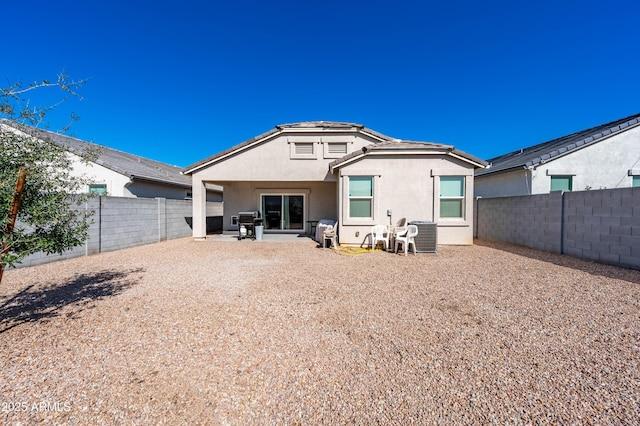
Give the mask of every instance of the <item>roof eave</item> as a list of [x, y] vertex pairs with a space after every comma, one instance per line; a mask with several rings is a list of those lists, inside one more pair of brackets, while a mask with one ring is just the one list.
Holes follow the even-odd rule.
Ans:
[[187, 188], [191, 188], [192, 184], [188, 183], [172, 181], [172, 180], [158, 178], [141, 175], [133, 175], [133, 174], [128, 177], [132, 182], [135, 180], [139, 180], [152, 182], [157, 183], [168, 184], [173, 186], [177, 186]]
[[450, 156], [472, 165], [476, 168], [484, 168], [488, 165], [482, 160], [469, 158], [463, 155], [458, 151], [449, 148], [441, 149], [409, 149], [399, 150], [388, 147], [384, 148], [368, 149], [364, 147], [361, 152], [356, 154], [352, 153], [329, 164], [329, 169], [332, 174], [336, 170], [348, 164], [367, 156], [400, 155], [441, 155]]

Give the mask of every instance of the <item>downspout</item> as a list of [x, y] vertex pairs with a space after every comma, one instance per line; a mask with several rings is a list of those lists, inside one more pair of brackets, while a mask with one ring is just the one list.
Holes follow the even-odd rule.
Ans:
[[527, 190], [528, 195], [532, 195], [532, 183], [533, 175], [532, 171], [534, 170], [534, 166], [529, 166], [524, 169], [525, 179], [525, 183]]
[[560, 232], [560, 254], [563, 255], [564, 253], [564, 244], [565, 236], [564, 238], [565, 218], [565, 191], [561, 191], [561, 205]]

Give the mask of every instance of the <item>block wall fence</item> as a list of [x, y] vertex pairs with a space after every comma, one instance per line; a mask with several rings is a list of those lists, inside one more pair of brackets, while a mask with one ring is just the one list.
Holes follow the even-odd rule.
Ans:
[[474, 208], [474, 234], [476, 238], [502, 241], [598, 262], [636, 269], [640, 269], [640, 187], [570, 192], [561, 191], [538, 195], [488, 198], [476, 198]]
[[[62, 255], [39, 253], [29, 256], [16, 266], [17, 268], [30, 266], [120, 249], [188, 236], [192, 236], [192, 200], [178, 200], [159, 198], [140, 198], [101, 196], [90, 200], [81, 207], [94, 212], [89, 230], [89, 239], [82, 245], [66, 251]], [[222, 231], [223, 202], [207, 202], [207, 232]]]

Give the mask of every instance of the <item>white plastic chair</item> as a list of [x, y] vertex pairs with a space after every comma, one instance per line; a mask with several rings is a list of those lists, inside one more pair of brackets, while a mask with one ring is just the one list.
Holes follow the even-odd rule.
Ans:
[[413, 245], [413, 251], [415, 256], [416, 252], [416, 249], [414, 237], [418, 235], [418, 229], [416, 225], [408, 225], [407, 229], [396, 236], [395, 241], [395, 252], [397, 255], [399, 245], [402, 244], [404, 251], [404, 255], [406, 256], [408, 252], [411, 245]]
[[327, 240], [329, 240], [332, 247], [335, 248], [337, 247], [337, 240], [338, 222], [336, 222], [333, 226], [326, 229], [323, 233], [323, 248], [326, 248], [326, 244]]
[[372, 229], [371, 233], [372, 245], [372, 251], [374, 251], [379, 241], [380, 242], [384, 243], [384, 249], [389, 251], [389, 234], [386, 226], [382, 225], [375, 225]]

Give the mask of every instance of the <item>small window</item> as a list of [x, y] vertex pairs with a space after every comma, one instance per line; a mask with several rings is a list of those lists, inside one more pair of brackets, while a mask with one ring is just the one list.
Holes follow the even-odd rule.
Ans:
[[313, 155], [314, 153], [314, 144], [312, 143], [295, 143], [295, 154], [298, 155]]
[[191, 200], [192, 198], [192, 191], [186, 191], [185, 196], [185, 200]]
[[572, 176], [551, 176], [550, 191], [572, 191]]
[[640, 187], [640, 176], [633, 176], [632, 185], [634, 187]]
[[332, 158], [336, 159], [344, 156], [349, 153], [349, 146], [350, 142], [323, 142], [324, 150], [324, 158]]
[[314, 142], [291, 142], [290, 145], [290, 159], [317, 159], [316, 147]]
[[349, 179], [349, 218], [373, 218], [373, 177], [369, 176], [351, 176]]
[[89, 187], [89, 193], [103, 196], [107, 194], [107, 185], [105, 184], [90, 184]]
[[345, 143], [328, 143], [327, 149], [329, 154], [333, 154], [346, 155], [347, 153], [347, 144]]
[[465, 180], [464, 176], [440, 176], [440, 210], [439, 214], [440, 218], [464, 218], [464, 200], [465, 196], [464, 192]]

